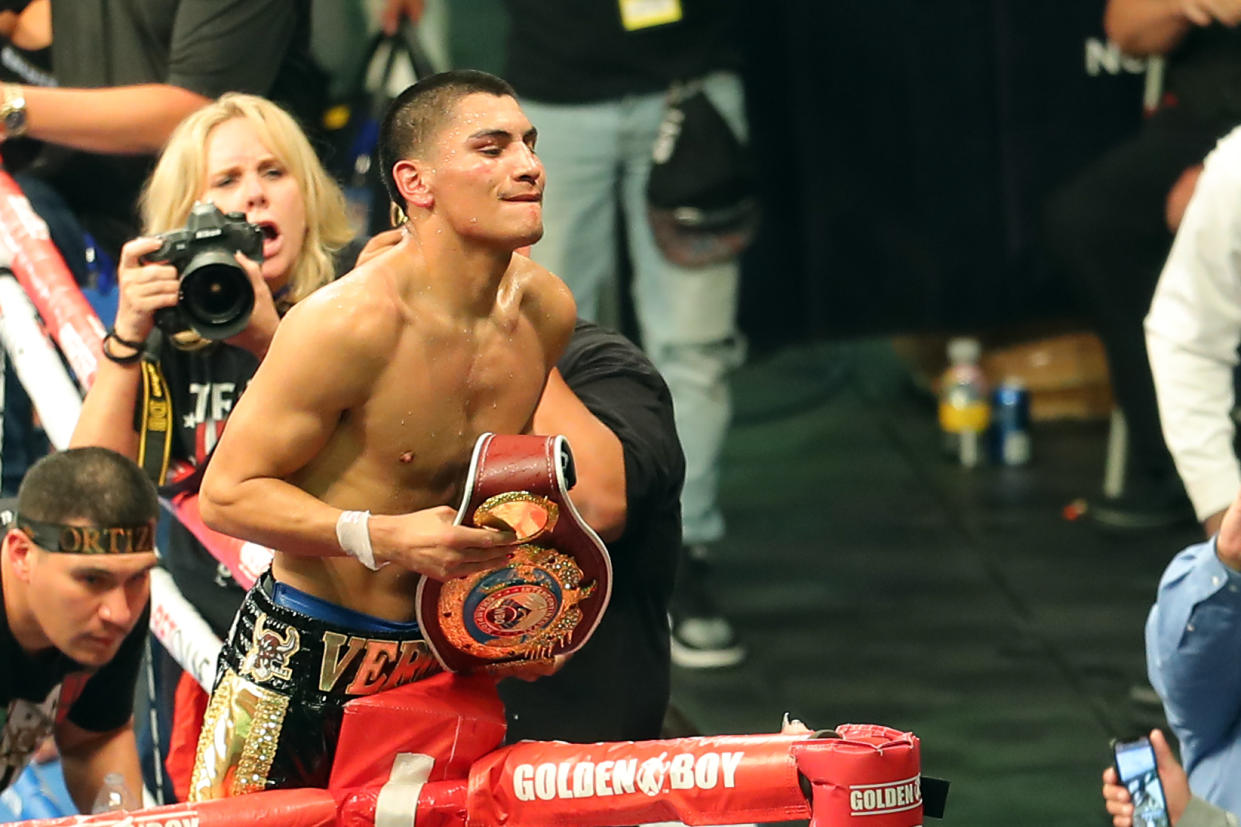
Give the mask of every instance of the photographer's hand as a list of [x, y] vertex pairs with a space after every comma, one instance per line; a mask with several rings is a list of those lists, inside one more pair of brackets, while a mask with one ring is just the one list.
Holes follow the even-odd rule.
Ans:
[[154, 314], [157, 309], [175, 306], [178, 300], [179, 280], [176, 270], [173, 266], [161, 263], [142, 264], [139, 258], [160, 248], [162, 242], [158, 238], [140, 237], [127, 242], [122, 248], [117, 272], [118, 286], [118, 307], [114, 326], [117, 336], [128, 341], [139, 342], [144, 341], [154, 325]]
[[70, 440], [70, 447], [97, 446], [109, 448], [135, 460], [139, 447], [139, 435], [134, 426], [134, 411], [140, 400], [139, 350], [154, 325], [155, 310], [176, 306], [180, 280], [174, 266], [155, 262], [144, 264], [140, 258], [159, 249], [163, 245], [159, 238], [141, 237], [127, 242], [121, 249], [117, 271], [118, 287], [118, 305], [112, 334], [101, 343], [102, 355], [94, 382], [83, 401], [81, 412]]
[[263, 277], [260, 265], [238, 252], [235, 256], [239, 264], [246, 273], [254, 292], [255, 298], [254, 305], [248, 325], [238, 334], [225, 340], [230, 344], [246, 349], [261, 359], [265, 356], [280, 320], [275, 304], [271, 289]]

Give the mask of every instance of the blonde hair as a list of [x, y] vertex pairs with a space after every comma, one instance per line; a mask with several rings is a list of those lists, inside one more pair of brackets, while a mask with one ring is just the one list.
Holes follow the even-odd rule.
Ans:
[[156, 234], [185, 226], [192, 206], [206, 186], [206, 144], [213, 128], [238, 117], [252, 122], [268, 149], [282, 162], [298, 184], [304, 203], [307, 222], [305, 239], [288, 277], [288, 291], [278, 306], [284, 309], [335, 278], [334, 254], [352, 238], [342, 192], [323, 167], [301, 128], [286, 111], [264, 98], [250, 94], [227, 93], [185, 118], [172, 133], [141, 195], [139, 206], [145, 234]]

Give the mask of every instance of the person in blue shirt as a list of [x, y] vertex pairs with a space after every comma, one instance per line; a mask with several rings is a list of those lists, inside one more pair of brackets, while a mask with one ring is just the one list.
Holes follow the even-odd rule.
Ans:
[[1241, 507], [1235, 499], [1225, 516], [1219, 535], [1178, 553], [1165, 571], [1145, 628], [1149, 679], [1163, 701], [1170, 728], [1178, 739], [1191, 786], [1206, 800], [1241, 814], [1241, 786], [1235, 782], [1241, 774], [1241, 659], [1237, 658], [1241, 634]]
[[[1236, 824], [1241, 804], [1241, 690], [1241, 540], [1241, 492], [1225, 512], [1219, 532], [1206, 541], [1189, 546], [1172, 560], [1160, 580], [1156, 601], [1149, 614], [1145, 632], [1149, 680], [1162, 700], [1169, 725], [1180, 744], [1184, 770], [1180, 770], [1160, 732], [1151, 733], [1175, 825], [1179, 820], [1173, 801], [1187, 801], [1192, 788], [1195, 802], [1206, 802], [1225, 812], [1214, 812], [1223, 820], [1200, 823]], [[1128, 798], [1110, 768], [1104, 774], [1103, 794], [1116, 827], [1128, 825]]]

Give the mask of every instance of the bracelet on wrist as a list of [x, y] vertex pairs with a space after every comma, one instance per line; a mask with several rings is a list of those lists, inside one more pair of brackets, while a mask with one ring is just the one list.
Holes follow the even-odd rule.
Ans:
[[123, 338], [116, 332], [115, 328], [110, 328], [107, 332], [106, 337], [114, 339], [117, 342], [127, 347], [141, 351], [145, 346], [145, 341], [134, 341]]
[[[101, 351], [104, 357], [115, 364], [128, 365], [136, 363], [143, 356], [143, 344], [130, 342], [116, 335], [115, 330], [109, 330], [101, 343]], [[134, 349], [132, 354], [118, 356], [109, 349], [109, 341], [114, 341], [122, 346]]]

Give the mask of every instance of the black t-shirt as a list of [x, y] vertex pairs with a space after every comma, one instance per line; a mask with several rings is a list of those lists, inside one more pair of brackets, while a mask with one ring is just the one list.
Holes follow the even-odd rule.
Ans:
[[[3, 595], [0, 591], [0, 705], [0, 789], [7, 788], [22, 770], [34, 750], [46, 735], [50, 734], [57, 719], [62, 683], [70, 674], [79, 679], [87, 674], [80, 665], [55, 649], [33, 655], [24, 652], [10, 631], [4, 610]], [[67, 719], [82, 729], [98, 732], [110, 731], [124, 725], [131, 718], [136, 681], [149, 620], [148, 608], [127, 636], [113, 660], [89, 676], [76, 699], [71, 699]]]
[[[185, 352], [172, 347], [166, 340], [160, 351], [160, 366], [169, 389], [176, 432], [170, 454], [197, 467], [204, 463], [217, 442], [233, 406], [258, 368], [258, 359], [249, 351], [223, 343], [214, 343], [201, 350]], [[218, 636], [225, 636], [245, 592], [191, 532], [174, 519], [170, 526], [169, 546], [162, 560], [183, 595], [202, 615]]]
[[[166, 83], [214, 98], [229, 90], [262, 94], [288, 106], [308, 124], [320, 114], [327, 84], [309, 54], [309, 0], [74, 0], [52, 4], [54, 72], [60, 87], [89, 88]], [[137, 234], [136, 199], [153, 161], [151, 156], [119, 156], [80, 152], [47, 145], [33, 171], [53, 184], [86, 228], [114, 257], [122, 243]]]
[[681, 533], [679, 500], [685, 465], [675, 428], [671, 398], [666, 385], [644, 354], [624, 336], [580, 320], [574, 335], [558, 366], [571, 390], [619, 437], [624, 451], [627, 505], [626, 531], [619, 539], [608, 544], [614, 576], [611, 602], [591, 640], [556, 674], [533, 682], [506, 680], [499, 685], [509, 719], [508, 739], [556, 739], [577, 742], [658, 738], [669, 695], [670, 678], [667, 607], [674, 578]]
[[674, 80], [695, 78], [719, 68], [735, 68], [739, 62], [736, 34], [737, 0], [679, 0], [683, 15], [679, 21], [628, 31], [623, 27], [619, 0], [505, 0], [510, 19], [505, 77], [522, 97], [553, 103], [576, 103], [603, 100], [664, 89]]

